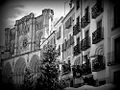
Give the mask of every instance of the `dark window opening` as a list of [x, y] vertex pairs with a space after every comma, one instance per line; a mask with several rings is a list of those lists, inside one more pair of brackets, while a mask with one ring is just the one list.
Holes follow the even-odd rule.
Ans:
[[114, 27], [116, 28], [120, 26], [120, 14], [119, 10], [120, 6], [119, 3], [117, 4], [115, 4], [114, 9]]
[[100, 28], [102, 28], [102, 20], [101, 20], [97, 22], [97, 29]]
[[77, 0], [76, 3], [76, 9], [77, 11], [80, 7], [80, 0]]
[[79, 15], [77, 18], [77, 22], [75, 23], [79, 24]]
[[88, 37], [89, 35], [89, 31], [88, 29], [85, 33], [85, 37]]
[[77, 40], [77, 44], [79, 44], [80, 38], [78, 36]]
[[115, 63], [120, 63], [120, 36], [119, 38], [115, 39]]

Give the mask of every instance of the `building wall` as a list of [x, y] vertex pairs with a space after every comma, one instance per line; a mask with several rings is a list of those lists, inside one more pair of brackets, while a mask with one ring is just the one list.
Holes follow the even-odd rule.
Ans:
[[[70, 38], [70, 35], [73, 36], [73, 31], [74, 19], [75, 15], [74, 17], [74, 9], [73, 7], [70, 11], [69, 13], [68, 11], [68, 13], [65, 17], [62, 22], [63, 24], [63, 43], [65, 43], [65, 39], [67, 42]], [[71, 63], [72, 62], [73, 54], [73, 48], [72, 47], [74, 46], [69, 46], [71, 47], [66, 48], [66, 50], [62, 52], [62, 57], [63, 61], [64, 61], [68, 63], [68, 61], [69, 59]], [[69, 27], [66, 27], [67, 26]]]
[[[58, 23], [57, 21], [55, 25], [54, 26], [55, 31], [56, 29], [55, 34], [56, 44], [56, 48], [58, 51], [59, 52], [60, 52], [60, 54], [57, 58], [62, 62], [62, 50], [63, 36], [63, 27], [62, 23], [63, 17], [61, 17], [58, 21]], [[59, 49], [60, 46], [60, 51], [58, 49]]]
[[[10, 52], [12, 56], [8, 56], [7, 58], [4, 58], [3, 65], [3, 76], [7, 77], [6, 78], [6, 81], [10, 79], [10, 80], [12, 79], [11, 83], [12, 82], [15, 84], [22, 84], [24, 79], [24, 75], [26, 67], [30, 66], [32, 70], [36, 73], [37, 73], [37, 68], [39, 64], [41, 56], [41, 50], [42, 46], [43, 46], [49, 42], [52, 42], [49, 44], [55, 45], [55, 36], [54, 32], [49, 33], [51, 32], [53, 27], [52, 25], [53, 17], [54, 13], [53, 10], [49, 9], [45, 9], [42, 11], [42, 15], [39, 16], [35, 18], [33, 13], [28, 14], [30, 15], [25, 16], [19, 20], [16, 20], [15, 26], [11, 29], [6, 29], [6, 39], [5, 37], [6, 43], [6, 48], [8, 47], [8, 51], [6, 52]], [[9, 48], [7, 45], [10, 45]], [[44, 35], [48, 34], [47, 35], [47, 36]], [[12, 50], [12, 54], [11, 52]], [[9, 43], [11, 44], [8, 44]], [[7, 72], [8, 71], [10, 72]]]

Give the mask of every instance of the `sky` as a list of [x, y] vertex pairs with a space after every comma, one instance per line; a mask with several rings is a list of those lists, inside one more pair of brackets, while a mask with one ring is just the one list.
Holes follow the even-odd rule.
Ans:
[[5, 36], [4, 35], [4, 29], [8, 27], [8, 28], [12, 28], [14, 26], [15, 22], [15, 21], [20, 19], [24, 16], [27, 15], [32, 12], [35, 14], [35, 18], [36, 17], [42, 14], [42, 10], [45, 9], [49, 8], [52, 9], [53, 9], [54, 13], [54, 20], [56, 21], [62, 16], [66, 15], [68, 12], [69, 11], [68, 4], [66, 2], [69, 0], [9, 0], [5, 1], [1, 3], [0, 4], [0, 18], [1, 16], [0, 21], [0, 45], [3, 45], [4, 44], [4, 40], [3, 42]]

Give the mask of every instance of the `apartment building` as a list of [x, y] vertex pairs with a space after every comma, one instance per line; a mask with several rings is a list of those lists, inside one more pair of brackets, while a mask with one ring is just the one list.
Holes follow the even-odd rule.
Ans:
[[62, 25], [63, 16], [54, 24], [55, 34], [56, 38], [55, 36], [56, 40], [56, 49], [58, 53], [57, 59], [59, 63], [60, 75], [59, 79], [61, 79], [62, 71], [62, 61], [63, 63], [62, 56], [62, 50], [63, 36], [63, 23]]
[[[53, 25], [52, 21], [53, 19], [53, 12], [51, 9], [43, 10], [43, 14], [37, 17], [33, 18], [34, 17], [33, 13], [27, 16], [31, 18], [30, 25], [26, 23], [25, 22], [25, 27], [23, 24], [23, 28], [26, 28], [23, 36], [20, 37], [18, 34], [22, 35], [22, 32], [17, 33], [14, 34], [14, 29], [15, 31], [19, 28], [18, 22], [22, 22], [22, 18], [20, 21], [16, 21], [16, 25], [15, 26], [18, 25], [17, 27], [13, 28], [11, 31], [12, 36], [16, 35], [17, 36], [14, 40], [14, 36], [10, 39], [8, 35], [10, 34], [10, 29], [6, 29], [6, 37], [6, 46], [8, 51], [10, 50], [8, 45], [9, 44], [11, 39], [11, 48], [15, 47], [14, 53], [15, 59], [14, 57], [7, 60], [4, 64], [8, 66], [3, 70], [7, 70], [4, 72], [9, 74], [6, 75], [11, 75], [11, 72], [18, 71], [20, 72], [15, 75], [21, 76], [21, 77], [17, 77], [16, 81], [17, 83], [21, 83], [23, 81], [20, 81], [22, 77], [21, 73], [23, 73], [22, 69], [23, 70], [26, 65], [28, 65], [30, 61], [33, 68], [35, 65], [35, 61], [37, 62], [40, 56], [40, 48], [44, 48], [45, 44], [50, 44], [55, 45], [57, 50], [58, 50], [58, 60], [60, 60], [60, 70], [62, 70], [61, 75], [61, 79], [68, 78], [72, 78], [72, 83], [74, 84], [78, 84], [85, 83], [81, 81], [81, 77], [84, 78], [88, 78], [87, 82], [84, 82], [90, 84], [92, 82], [89, 82], [91, 78], [95, 80], [98, 85], [101, 85], [107, 83], [114, 83], [119, 86], [120, 77], [119, 79], [120, 73], [120, 54], [119, 56], [120, 50], [120, 24], [119, 19], [120, 21], [119, 5], [117, 1], [109, 0], [70, 0], [69, 5], [70, 3], [70, 10], [66, 16], [65, 17], [61, 17], [58, 21], [54, 26], [54, 28], [52, 27]], [[24, 35], [33, 36], [27, 40], [26, 41], [27, 36], [24, 40], [21, 38], [26, 36]], [[19, 41], [23, 41], [23, 43], [19, 45]], [[47, 18], [48, 16], [51, 17], [49, 20]], [[25, 42], [29, 42], [29, 45], [25, 45], [28, 44]], [[31, 35], [31, 33], [32, 32], [35, 34]], [[13, 52], [12, 48], [10, 52]], [[19, 64], [14, 64], [17, 63], [17, 60]], [[37, 57], [33, 55], [38, 55]], [[25, 47], [29, 47], [28, 49]], [[26, 52], [22, 52], [22, 50], [24, 51]], [[13, 69], [17, 67], [17, 69]], [[34, 58], [31, 57], [34, 56]], [[27, 34], [25, 33], [28, 32]], [[35, 40], [33, 41], [30, 40]], [[21, 54], [20, 56], [18, 55]]]
[[63, 27], [63, 37], [62, 52], [62, 59], [64, 63], [62, 66], [63, 68], [63, 78], [73, 77], [72, 76], [71, 70], [70, 66], [71, 66], [73, 62], [72, 58], [73, 60], [73, 49], [74, 41], [73, 32], [74, 18], [75, 17], [74, 14], [74, 9], [73, 7], [67, 15], [66, 15], [62, 21]]
[[[119, 76], [119, 58], [118, 54], [119, 50], [119, 38], [120, 34], [119, 29], [119, 12], [117, 12], [117, 11], [119, 7], [117, 3], [119, 3], [117, 1], [109, 0], [70, 0], [70, 2], [71, 10], [74, 6], [75, 17], [76, 23], [79, 27], [79, 29], [77, 28], [73, 28], [74, 40], [76, 39], [76, 43], [77, 42], [80, 44], [76, 44], [77, 50], [76, 48], [76, 54], [74, 54], [73, 62], [83, 66], [84, 66], [84, 72], [82, 72], [84, 77], [91, 75], [89, 76], [93, 75], [94, 80], [96, 80], [97, 81], [99, 85], [107, 83], [112, 82], [118, 83], [119, 79], [118, 74]], [[77, 33], [75, 33], [74, 35], [75, 29]], [[75, 49], [73, 49], [74, 50], [75, 52]], [[78, 59], [76, 58], [79, 57]], [[80, 50], [79, 48], [80, 46]]]

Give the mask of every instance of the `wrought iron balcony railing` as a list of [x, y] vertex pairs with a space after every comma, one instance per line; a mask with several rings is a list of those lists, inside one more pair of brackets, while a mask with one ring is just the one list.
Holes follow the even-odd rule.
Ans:
[[105, 69], [105, 63], [104, 59], [102, 55], [97, 55], [93, 61], [92, 62], [92, 70], [93, 72], [97, 72]]
[[84, 63], [86, 64], [82, 64], [82, 68], [83, 70], [82, 74], [85, 75], [91, 74], [92, 73], [90, 63]]
[[91, 45], [90, 44], [90, 37], [89, 36], [85, 37], [83, 40], [82, 38], [81, 45], [81, 50], [84, 51], [88, 49], [88, 47], [89, 49]]
[[95, 44], [99, 42], [104, 39], [104, 35], [103, 28], [99, 28], [94, 32], [92, 34], [92, 44]]
[[71, 68], [69, 64], [66, 63], [62, 65], [62, 75], [63, 75], [67, 74], [71, 72]]
[[73, 26], [73, 35], [77, 35], [80, 31], [80, 24], [79, 23]]
[[75, 56], [79, 55], [81, 51], [80, 46], [80, 44], [77, 44], [77, 45], [73, 47], [73, 55]]
[[103, 8], [101, 0], [100, 3], [98, 1], [92, 8], [92, 18], [94, 19], [100, 15], [103, 11]]
[[89, 11], [87, 15], [86, 13], [81, 19], [81, 28], [85, 28], [90, 22], [90, 15]]

